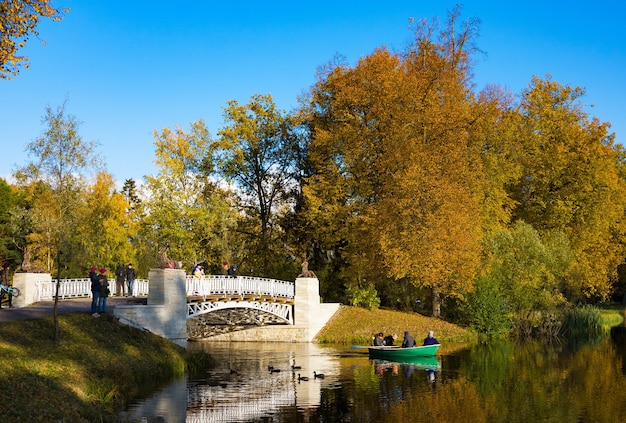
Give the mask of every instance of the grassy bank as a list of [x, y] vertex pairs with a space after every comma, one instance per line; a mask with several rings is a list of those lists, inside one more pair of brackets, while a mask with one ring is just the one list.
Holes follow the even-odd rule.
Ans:
[[607, 331], [613, 326], [617, 326], [623, 324], [626, 313], [626, 308], [620, 303], [605, 303], [598, 306], [598, 307], [602, 316], [604, 330]]
[[52, 318], [26, 320], [0, 323], [0, 421], [56, 422], [115, 422], [115, 412], [129, 399], [141, 394], [138, 387], [147, 385], [156, 387], [184, 373], [190, 359], [186, 350], [158, 336], [118, 324], [112, 316], [104, 315], [96, 319], [85, 313], [59, 315], [59, 342], [53, 342], [54, 327]]
[[428, 317], [415, 313], [407, 313], [381, 309], [372, 311], [359, 307], [341, 306], [340, 312], [332, 319], [320, 333], [318, 337], [318, 343], [332, 343], [346, 345], [366, 345], [371, 343], [374, 334], [382, 331], [385, 335], [396, 333], [401, 342], [404, 331], [409, 331], [419, 343], [427, 334], [429, 330], [433, 330], [437, 339], [441, 342], [457, 342], [475, 340], [475, 335], [467, 329], [441, 320]]

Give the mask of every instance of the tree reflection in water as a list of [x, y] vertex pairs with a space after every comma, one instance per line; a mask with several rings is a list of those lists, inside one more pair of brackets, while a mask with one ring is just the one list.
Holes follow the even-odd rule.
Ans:
[[[626, 329], [613, 329], [610, 336], [591, 343], [557, 343], [548, 345], [534, 341], [521, 343], [501, 342], [486, 345], [456, 346], [443, 345], [437, 358], [441, 366], [436, 370], [413, 364], [381, 362], [369, 359], [366, 353], [345, 348], [326, 348], [315, 345], [287, 344], [225, 344], [219, 347], [207, 343], [205, 349], [217, 357], [220, 365], [204, 378], [189, 379], [187, 387], [186, 421], [207, 422], [211, 421], [334, 422], [368, 422], [375, 421], [412, 422], [526, 422], [530, 421], [561, 422], [611, 422], [625, 421], [626, 411]], [[267, 371], [268, 364], [287, 370], [272, 375]], [[326, 373], [325, 380], [311, 378], [313, 370]], [[297, 372], [310, 377], [310, 381], [298, 383]], [[295, 373], [289, 369], [296, 364], [303, 368]], [[239, 374], [229, 374], [231, 368], [236, 368]]]

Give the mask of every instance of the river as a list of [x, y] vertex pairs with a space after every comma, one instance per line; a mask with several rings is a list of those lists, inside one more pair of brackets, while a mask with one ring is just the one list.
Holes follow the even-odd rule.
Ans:
[[[218, 366], [204, 375], [180, 379], [148, 398], [131, 405], [122, 417], [129, 422], [374, 422], [378, 421], [397, 422], [601, 422], [612, 423], [626, 421], [626, 327], [612, 328], [610, 336], [587, 343], [496, 342], [488, 345], [443, 344], [437, 355], [438, 365], [402, 364], [368, 359], [367, 349], [300, 344], [270, 343], [217, 343], [208, 341], [190, 344], [189, 348], [206, 350], [218, 360]], [[313, 371], [324, 374], [324, 378], [315, 378]], [[270, 373], [269, 366], [281, 371]]]

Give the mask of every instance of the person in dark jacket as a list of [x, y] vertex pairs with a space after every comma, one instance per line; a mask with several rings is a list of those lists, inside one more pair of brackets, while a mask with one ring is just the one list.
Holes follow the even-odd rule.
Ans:
[[101, 289], [100, 280], [97, 271], [97, 267], [93, 265], [90, 269], [89, 277], [91, 282], [91, 291], [92, 295], [91, 312], [92, 317], [99, 317], [99, 314], [97, 312], [98, 302], [100, 294], [100, 287]]
[[100, 294], [98, 304], [98, 313], [106, 313], [106, 305], [108, 296], [110, 292], [109, 287], [109, 283], [106, 274], [106, 268], [101, 268], [99, 277], [100, 285]]
[[136, 277], [136, 272], [134, 268], [133, 267], [132, 263], [129, 263], [127, 268], [126, 271], [126, 277], [128, 292], [127, 290], [127, 295], [129, 296], [133, 296], [134, 298], [134, 284]]
[[415, 347], [416, 343], [414, 337], [411, 336], [408, 331], [405, 331], [404, 333], [404, 337], [402, 345], [402, 349], [403, 348]]
[[116, 290], [117, 296], [124, 296], [125, 294], [125, 280], [126, 272], [122, 263], [118, 263], [115, 273], [116, 279]]
[[428, 336], [424, 339], [423, 345], [425, 346], [428, 345], [432, 345], [439, 344], [439, 341], [435, 338], [434, 337], [434, 333], [432, 330], [428, 332]]
[[384, 345], [387, 346], [393, 346], [396, 339], [397, 339], [397, 335], [396, 334], [388, 335], [384, 338]]
[[383, 333], [381, 332], [374, 336], [373, 345], [376, 346], [384, 346]]

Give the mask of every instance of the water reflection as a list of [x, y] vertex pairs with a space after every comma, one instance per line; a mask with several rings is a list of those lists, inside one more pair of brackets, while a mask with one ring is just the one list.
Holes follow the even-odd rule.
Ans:
[[[224, 358], [217, 367], [207, 374], [205, 379], [195, 381], [189, 388], [188, 417], [197, 421], [249, 421], [265, 416], [270, 416], [281, 410], [292, 407], [303, 409], [319, 406], [321, 388], [326, 387], [333, 387], [339, 380], [338, 362], [335, 358], [337, 351], [322, 348], [313, 344], [280, 344], [231, 343], [219, 344], [212, 343], [202, 345], [211, 355]], [[313, 372], [325, 374], [324, 379], [315, 378]]]
[[[518, 344], [503, 342], [487, 345], [443, 346], [437, 358], [410, 363], [399, 363], [369, 359], [366, 351], [324, 347], [313, 344], [247, 343], [206, 343], [195, 347], [204, 349], [219, 359], [219, 366], [199, 378], [178, 381], [156, 396], [132, 407], [127, 414], [129, 421], [206, 422], [250, 422], [335, 421], [368, 422], [374, 421], [415, 422], [521, 422], [534, 421], [557, 422], [607, 422], [626, 421], [626, 379], [623, 365], [626, 355], [626, 329], [615, 329], [609, 338], [590, 344], [563, 344], [547, 345], [537, 342]], [[313, 378], [313, 371], [326, 374], [324, 379]], [[269, 372], [268, 365], [281, 371]], [[298, 373], [309, 380], [298, 380]]]

